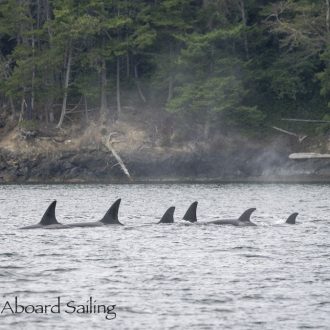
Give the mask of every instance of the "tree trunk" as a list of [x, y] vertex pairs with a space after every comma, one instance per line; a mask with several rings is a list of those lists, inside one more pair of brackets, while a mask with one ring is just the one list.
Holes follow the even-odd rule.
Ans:
[[53, 106], [53, 100], [54, 102], [53, 96], [54, 95], [50, 94], [47, 99], [45, 103], [45, 112], [46, 122], [47, 124], [52, 123], [54, 122], [54, 118], [52, 106]]
[[[245, 29], [247, 26], [247, 20], [246, 16], [244, 0], [239, 0], [239, 6], [241, 13], [242, 22], [243, 22]], [[244, 33], [244, 47], [247, 60], [248, 58], [249, 60], [249, 49], [247, 35], [246, 30]]]
[[12, 96], [9, 96], [9, 100], [10, 106], [12, 113], [13, 117], [17, 116], [16, 115], [16, 111]]
[[87, 99], [85, 94], [84, 93], [84, 98], [85, 112], [85, 120], [87, 124], [89, 118], [88, 117], [88, 112]]
[[68, 91], [70, 76], [71, 67], [72, 55], [72, 48], [70, 43], [68, 50], [67, 60], [66, 71], [64, 86], [64, 92], [62, 106], [61, 114], [60, 119], [56, 127], [59, 128], [62, 126], [64, 118], [66, 114], [67, 100], [68, 95]]
[[128, 79], [130, 76], [130, 59], [129, 52], [127, 52], [126, 57], [126, 78]]
[[[35, 95], [34, 87], [35, 81], [35, 77], [36, 73], [35, 72], [35, 37], [33, 32], [32, 37], [32, 68], [31, 87], [31, 104], [30, 102], [31, 110], [31, 118], [34, 111]], [[32, 31], [34, 32], [33, 25], [32, 27]]]
[[173, 75], [172, 71], [173, 55], [173, 47], [171, 43], [170, 42], [169, 48], [170, 46], [170, 57], [169, 55], [170, 61], [170, 69], [168, 85], [168, 93], [167, 102], [168, 102], [172, 99], [173, 95]]
[[24, 96], [24, 94], [21, 101], [21, 106], [19, 118], [18, 123], [19, 121], [19, 123], [23, 121], [24, 114], [24, 110], [26, 106], [26, 102]]
[[[37, 20], [36, 25], [37, 23], [37, 28], [39, 31], [41, 24], [40, 26], [41, 18], [41, 7], [40, 0], [37, 0]], [[37, 38], [37, 47], [39, 51], [40, 48], [40, 38]]]
[[202, 3], [202, 8], [206, 8], [209, 4], [209, 0], [203, 0]]
[[[0, 59], [4, 64], [4, 68], [3, 73], [5, 80], [9, 79], [11, 74], [10, 63], [8, 60], [7, 62], [5, 58], [1, 53], [0, 55]], [[8, 96], [8, 97], [12, 114], [15, 118], [16, 115], [16, 111], [13, 99], [11, 95]]]
[[105, 120], [108, 114], [107, 94], [107, 80], [106, 63], [105, 59], [102, 59], [101, 70], [101, 102], [100, 111], [102, 119], [103, 120]]
[[138, 66], [137, 63], [134, 67], [134, 73], [136, 86], [140, 97], [143, 102], [146, 103], [146, 99], [141, 88], [138, 75]]
[[168, 102], [172, 99], [173, 95], [173, 78], [172, 74], [170, 74], [169, 79], [168, 89], [168, 93], [167, 102]]
[[50, 123], [54, 123], [55, 120], [54, 115], [53, 109], [51, 108], [49, 112], [49, 119]]
[[211, 123], [211, 118], [210, 120], [209, 116], [207, 116], [204, 126], [203, 135], [204, 135], [204, 139], [206, 140], [210, 139], [209, 138]]
[[326, 27], [328, 34], [330, 31], [330, 5], [329, 0], [325, 0], [326, 6]]
[[48, 126], [49, 122], [49, 109], [48, 100], [47, 103], [45, 106], [45, 122]]
[[122, 111], [121, 110], [121, 104], [120, 87], [120, 59], [121, 58], [117, 57], [117, 77], [116, 81], [117, 91], [116, 93], [117, 97], [117, 112], [118, 116], [120, 115]]

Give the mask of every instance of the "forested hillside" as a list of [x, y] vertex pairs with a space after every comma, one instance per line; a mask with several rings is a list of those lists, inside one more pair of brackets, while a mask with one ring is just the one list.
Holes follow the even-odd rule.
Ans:
[[29, 126], [29, 122], [51, 124], [59, 128], [83, 121], [105, 119], [115, 120], [128, 111], [135, 111], [137, 116], [153, 116], [157, 119], [167, 114], [190, 126], [196, 124], [204, 127], [206, 135], [211, 130], [219, 127], [254, 130], [284, 117], [296, 117], [312, 119], [326, 119], [329, 114], [328, 101], [330, 90], [330, 9], [329, 0], [290, 0], [282, 1], [248, 0], [34, 0], [0, 0], [0, 102], [2, 114], [11, 115], [17, 121]]

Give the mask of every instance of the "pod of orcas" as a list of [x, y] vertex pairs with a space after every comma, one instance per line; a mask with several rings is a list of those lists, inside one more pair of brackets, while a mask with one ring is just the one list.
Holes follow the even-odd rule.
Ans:
[[[50, 229], [58, 229], [78, 227], [96, 227], [112, 225], [123, 225], [118, 218], [118, 213], [121, 199], [117, 199], [111, 206], [101, 220], [93, 222], [89, 222], [65, 224], [59, 223], [56, 218], [55, 212], [56, 206], [56, 200], [51, 203], [44, 214], [41, 220], [38, 224], [19, 228], [22, 229], [35, 229], [39, 228]], [[240, 217], [232, 219], [224, 219], [205, 222], [200, 222], [203, 224], [224, 225], [241, 226], [257, 226], [250, 219], [251, 215], [257, 208], [249, 208], [240, 215]], [[197, 223], [197, 208], [198, 202], [194, 201], [190, 206], [186, 212], [182, 220], [192, 223]], [[173, 206], [168, 208], [162, 217], [158, 224], [169, 224], [174, 223], [174, 215], [175, 207]], [[287, 224], [295, 224], [298, 213], [295, 212], [290, 215], [285, 222]]]

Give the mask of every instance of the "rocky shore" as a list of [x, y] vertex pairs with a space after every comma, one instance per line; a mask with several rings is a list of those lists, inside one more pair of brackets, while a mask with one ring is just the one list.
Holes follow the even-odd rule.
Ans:
[[64, 150], [60, 152], [42, 153], [35, 154], [11, 151], [4, 149], [0, 149], [0, 183], [93, 183], [166, 181], [170, 182], [181, 181], [200, 182], [223, 181], [308, 182], [316, 181], [325, 182], [330, 182], [330, 159], [298, 160], [289, 160], [288, 155], [288, 150], [251, 148], [237, 146], [226, 150], [204, 150], [182, 151], [161, 148], [151, 148], [127, 152], [121, 151], [121, 157], [130, 173], [132, 181], [125, 175], [114, 156], [103, 148], [97, 149]]
[[[91, 123], [86, 127], [81, 127], [73, 131], [60, 131], [47, 129], [45, 135], [41, 130], [30, 133], [16, 127], [0, 131], [0, 184], [21, 183], [108, 183], [153, 182], [252, 182], [330, 182], [330, 158], [318, 159], [290, 159], [289, 155], [293, 153], [312, 152], [329, 153], [330, 140], [305, 139], [302, 144], [296, 138], [281, 134], [260, 138], [248, 138], [237, 133], [228, 135], [213, 134], [211, 139], [204, 140], [196, 131], [194, 135], [181, 139], [176, 138], [178, 130], [171, 134], [167, 133], [154, 135], [147, 124], [132, 120], [118, 121], [110, 127], [102, 127], [96, 123]], [[121, 165], [121, 159], [131, 178], [125, 174]]]

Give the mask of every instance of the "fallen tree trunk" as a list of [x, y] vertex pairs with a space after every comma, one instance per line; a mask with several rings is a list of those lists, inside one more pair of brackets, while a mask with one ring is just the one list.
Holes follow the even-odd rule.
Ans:
[[330, 158], [330, 154], [311, 153], [310, 153], [293, 153], [289, 155], [289, 159], [297, 160], [314, 159], [328, 159]]
[[108, 138], [103, 140], [103, 143], [112, 154], [118, 162], [118, 163], [120, 166], [125, 175], [127, 176], [130, 181], [134, 181], [133, 180], [128, 170], [119, 154], [116, 151], [111, 140], [111, 136], [114, 134], [109, 134]]
[[330, 121], [324, 120], [320, 120], [304, 119], [287, 118], [283, 118], [280, 120], [285, 121], [298, 122], [315, 123], [330, 123]]
[[307, 135], [299, 135], [293, 132], [288, 131], [281, 128], [275, 127], [277, 126], [272, 126], [272, 128], [283, 133], [293, 136], [297, 137], [299, 142], [300, 143], [308, 137]]

